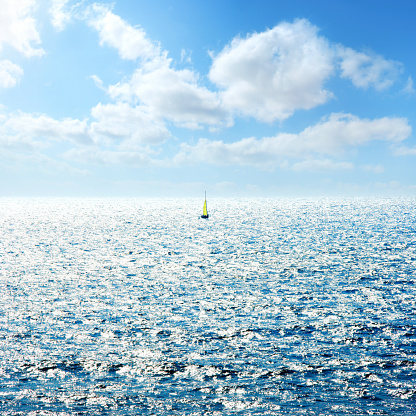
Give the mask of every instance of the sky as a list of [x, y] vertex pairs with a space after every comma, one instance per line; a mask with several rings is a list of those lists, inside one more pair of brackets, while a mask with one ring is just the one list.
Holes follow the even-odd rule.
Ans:
[[32, 196], [155, 197], [214, 196], [262, 197], [361, 196], [416, 196], [416, 24], [416, 2], [412, 0], [252, 0], [121, 0], [96, 2], [85, 0], [0, 0], [0, 196]]

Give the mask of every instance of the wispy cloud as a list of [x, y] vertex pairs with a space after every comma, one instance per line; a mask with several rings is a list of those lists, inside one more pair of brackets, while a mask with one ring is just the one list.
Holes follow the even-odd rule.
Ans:
[[409, 76], [406, 83], [404, 89], [403, 87], [403, 91], [405, 94], [412, 95], [416, 92], [415, 90], [414, 83], [412, 77]]
[[140, 150], [137, 149], [133, 151], [114, 149], [104, 149], [100, 147], [90, 146], [92, 147], [74, 148], [64, 153], [63, 156], [69, 162], [77, 161], [77, 163], [81, 163], [89, 166], [92, 165], [100, 165], [104, 166], [115, 165], [124, 165], [136, 167], [154, 167], [163, 166], [164, 162], [154, 158], [153, 152], [151, 152], [147, 147]]
[[90, 126], [89, 133], [96, 143], [105, 146], [116, 146], [122, 149], [134, 149], [143, 145], [159, 145], [170, 137], [170, 133], [161, 120], [154, 117], [139, 106], [132, 107], [126, 103], [118, 103], [116, 104], [99, 104], [93, 108], [91, 114], [94, 120]]
[[365, 171], [372, 172], [378, 174], [384, 173], [385, 172], [385, 168], [380, 164], [374, 165], [370, 164], [367, 164], [362, 166], [362, 167]]
[[77, 120], [79, 119], [66, 118], [58, 120], [44, 114], [34, 114], [19, 112], [0, 116], [0, 146], [13, 146], [17, 148], [20, 144], [27, 149], [30, 143], [32, 148], [48, 147], [54, 143], [69, 142], [77, 146], [86, 146], [95, 144], [105, 148], [109, 147], [127, 151], [146, 145], [159, 145], [171, 136], [163, 122], [151, 116], [139, 107], [131, 107], [125, 103], [103, 105], [99, 104], [91, 110], [91, 119]]
[[66, 5], [68, 4], [70, 0], [52, 0], [51, 6], [49, 11], [51, 15], [51, 21], [53, 25], [57, 30], [62, 31], [71, 20], [71, 16], [70, 12], [66, 9]]
[[15, 86], [20, 80], [23, 74], [23, 69], [19, 66], [15, 64], [8, 60], [2, 60], [0, 63], [0, 88], [10, 88]]
[[416, 156], [416, 147], [413, 147], [399, 146], [395, 148], [394, 153], [395, 155], [400, 156]]
[[406, 119], [399, 118], [361, 119], [355, 116], [347, 114], [333, 114], [315, 125], [307, 128], [298, 134], [281, 133], [273, 137], [265, 137], [261, 139], [247, 138], [231, 143], [226, 143], [222, 141], [210, 141], [206, 139], [200, 139], [196, 145], [182, 144], [181, 150], [176, 157], [176, 163], [198, 163], [202, 162], [221, 165], [233, 164], [240, 165], [252, 165], [260, 167], [275, 166], [281, 165], [285, 158], [306, 159], [314, 159], [316, 155], [340, 156], [346, 148], [359, 146], [372, 141], [385, 141], [389, 143], [398, 143], [409, 137], [411, 133], [411, 129]]
[[0, 122], [0, 146], [5, 146], [26, 149], [38, 149], [50, 146], [54, 142], [63, 142], [68, 141], [74, 144], [86, 144], [91, 143], [91, 140], [87, 130], [88, 130], [87, 120], [80, 120], [68, 118], [60, 120], [56, 120], [44, 114], [37, 115], [26, 113], [18, 112], [5, 116]]
[[144, 60], [153, 60], [160, 55], [160, 47], [156, 42], [152, 42], [147, 36], [144, 30], [140, 27], [133, 27], [117, 15], [112, 12], [109, 6], [96, 3], [87, 9], [86, 17], [88, 22], [98, 33], [101, 47], [105, 45], [116, 49], [122, 59], [131, 60], [141, 59]]
[[355, 87], [366, 89], [372, 87], [380, 91], [387, 89], [394, 84], [403, 68], [401, 63], [396, 61], [388, 60], [379, 55], [372, 53], [359, 52], [347, 47], [339, 46], [337, 52], [340, 62], [341, 77], [350, 78]]
[[107, 92], [107, 88], [104, 85], [103, 81], [96, 75], [92, 75], [91, 74], [90, 79], [92, 79], [96, 87], [101, 90]]
[[299, 162], [293, 164], [292, 169], [296, 171], [309, 171], [324, 172], [338, 170], [350, 170], [354, 168], [354, 164], [350, 162], [335, 162], [331, 160], [327, 159], [310, 159], [312, 160], [307, 160]]
[[49, 12], [52, 24], [58, 31], [62, 31], [67, 28], [67, 26], [75, 20], [83, 19], [85, 12], [85, 4], [86, 0], [50, 0]]

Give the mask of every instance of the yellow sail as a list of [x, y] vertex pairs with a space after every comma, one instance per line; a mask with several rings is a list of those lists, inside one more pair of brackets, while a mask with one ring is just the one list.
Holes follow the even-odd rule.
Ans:
[[203, 207], [203, 215], [202, 213], [201, 218], [209, 218], [208, 211], [207, 212], [207, 207], [206, 192], [205, 193], [205, 199]]

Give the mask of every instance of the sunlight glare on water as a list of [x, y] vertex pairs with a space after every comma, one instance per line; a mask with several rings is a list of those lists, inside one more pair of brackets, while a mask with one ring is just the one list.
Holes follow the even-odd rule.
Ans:
[[415, 306], [416, 216], [415, 199], [268, 199], [254, 200], [216, 199], [208, 201], [209, 220], [200, 219], [203, 201], [191, 199], [2, 199], [0, 205], [0, 411], [6, 415], [157, 415], [299, 415], [368, 415], [373, 414], [412, 415], [416, 413], [416, 335]]

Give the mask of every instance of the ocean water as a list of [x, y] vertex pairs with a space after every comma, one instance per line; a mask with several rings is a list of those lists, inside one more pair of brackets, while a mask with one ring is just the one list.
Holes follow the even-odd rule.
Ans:
[[258, 200], [208, 199], [209, 220], [199, 219], [203, 201], [191, 199], [0, 199], [0, 415], [416, 415], [416, 199], [264, 199]]

